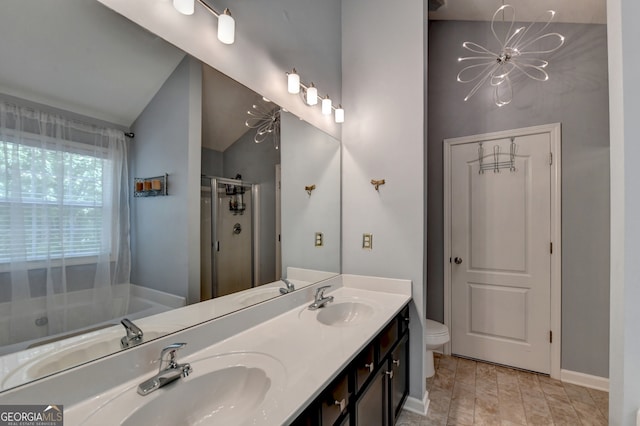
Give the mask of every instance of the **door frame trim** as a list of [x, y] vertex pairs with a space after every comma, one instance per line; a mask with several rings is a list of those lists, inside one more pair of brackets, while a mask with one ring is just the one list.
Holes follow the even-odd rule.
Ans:
[[[561, 123], [549, 124], [469, 136], [446, 139], [443, 142], [444, 215], [444, 322], [450, 329], [451, 323], [451, 264], [449, 260], [451, 256], [451, 173], [450, 167], [452, 146], [457, 145], [544, 133], [548, 133], [550, 137], [550, 147], [552, 158], [552, 163], [550, 167], [551, 179], [550, 197], [551, 219], [550, 237], [553, 244], [553, 251], [551, 255], [550, 324], [553, 337], [550, 347], [550, 376], [555, 379], [561, 379], [561, 314], [562, 278], [561, 274], [562, 256], [561, 225]], [[445, 354], [451, 354], [451, 343], [445, 345]]]

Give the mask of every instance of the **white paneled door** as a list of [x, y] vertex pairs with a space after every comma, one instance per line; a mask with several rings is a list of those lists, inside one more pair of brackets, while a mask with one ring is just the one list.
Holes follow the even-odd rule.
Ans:
[[545, 132], [493, 139], [450, 145], [450, 206], [451, 241], [450, 245], [451, 309], [451, 352], [455, 354], [544, 373], [550, 373], [551, 291], [551, 189], [550, 133]]

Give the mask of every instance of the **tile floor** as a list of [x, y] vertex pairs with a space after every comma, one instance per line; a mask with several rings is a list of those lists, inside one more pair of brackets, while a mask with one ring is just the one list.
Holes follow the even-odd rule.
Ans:
[[435, 357], [436, 374], [427, 380], [430, 402], [428, 413], [426, 417], [403, 411], [396, 424], [398, 426], [419, 426], [474, 425], [571, 425], [607, 425], [608, 411], [608, 393], [560, 382], [543, 375], [525, 372], [485, 363], [443, 355]]

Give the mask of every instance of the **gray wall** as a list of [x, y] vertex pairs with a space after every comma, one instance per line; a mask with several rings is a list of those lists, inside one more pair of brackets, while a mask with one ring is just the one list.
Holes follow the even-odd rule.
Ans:
[[260, 220], [259, 224], [260, 274], [257, 281], [261, 284], [272, 282], [281, 277], [275, 277], [275, 244], [276, 240], [275, 229], [275, 165], [280, 163], [280, 153], [269, 140], [259, 144], [254, 142], [255, 129], [250, 129], [223, 153], [223, 170], [222, 177], [233, 178], [238, 174], [242, 175], [242, 180], [260, 185], [259, 192]]
[[[136, 136], [131, 145], [130, 164], [131, 187], [134, 177], [144, 178], [168, 173], [168, 196], [134, 198], [132, 193], [130, 202], [131, 209], [132, 283], [185, 297], [189, 296], [190, 283], [197, 267], [197, 286], [199, 290], [199, 240], [193, 241], [193, 223], [197, 222], [197, 235], [199, 235], [200, 157], [200, 127], [201, 111], [196, 109], [199, 102], [197, 97], [201, 92], [201, 68], [198, 62], [186, 56], [131, 127]], [[190, 245], [194, 244], [198, 251], [197, 261], [194, 267]], [[195, 205], [192, 192], [198, 193]], [[196, 175], [198, 183], [192, 184], [193, 179]]]
[[[282, 171], [281, 181], [282, 191], [282, 270], [292, 267], [340, 273], [341, 254], [340, 247], [340, 142], [331, 136], [289, 113], [283, 112], [282, 117], [281, 143]], [[323, 246], [315, 247], [315, 232], [323, 232]], [[310, 196], [305, 190], [305, 186], [316, 185]]]
[[489, 23], [477, 22], [434, 21], [429, 23], [428, 114], [428, 182], [427, 317], [443, 321], [443, 139], [557, 122], [562, 122], [562, 368], [603, 377], [608, 377], [609, 313], [609, 141], [607, 51], [606, 25], [554, 24], [554, 30], [566, 36], [566, 44], [552, 56], [548, 70], [551, 79], [545, 83], [519, 78], [514, 81], [514, 102], [500, 109], [492, 103], [490, 90], [482, 89], [466, 102], [462, 101], [473, 85], [457, 83], [456, 76], [461, 68], [456, 58], [466, 55], [461, 45], [465, 40], [483, 44], [490, 43], [492, 38]]
[[202, 147], [201, 156], [201, 174], [209, 176], [217, 176], [222, 177], [223, 171], [223, 153], [218, 151]]
[[[342, 4], [342, 67], [343, 104], [346, 110], [342, 136], [343, 147], [342, 158], [342, 229], [343, 273], [371, 275], [412, 280], [413, 301], [411, 305], [410, 348], [410, 365], [411, 371], [410, 396], [421, 403], [425, 392], [423, 329], [425, 315], [424, 290], [424, 115], [424, 6], [422, 0], [404, 0], [400, 7], [383, 0], [344, 0]], [[362, 233], [373, 233], [373, 249], [364, 251], [361, 247]], [[370, 179], [385, 179], [386, 183], [377, 192], [370, 183]]]

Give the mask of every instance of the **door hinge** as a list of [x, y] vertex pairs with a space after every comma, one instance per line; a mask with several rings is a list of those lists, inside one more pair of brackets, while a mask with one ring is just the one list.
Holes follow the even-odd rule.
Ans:
[[552, 343], [552, 332], [550, 329], [549, 334], [549, 342]]
[[550, 242], [550, 254], [553, 254], [553, 244], [554, 243]]
[[553, 155], [550, 151], [549, 160], [549, 165], [552, 165], [553, 163]]

